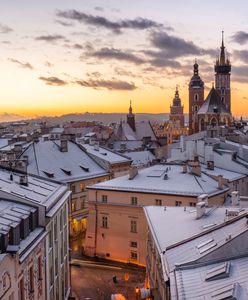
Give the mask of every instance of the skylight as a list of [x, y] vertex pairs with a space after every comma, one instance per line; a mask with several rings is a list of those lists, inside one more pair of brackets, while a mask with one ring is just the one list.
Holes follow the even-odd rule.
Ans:
[[209, 250], [215, 247], [218, 244], [214, 241], [215, 240], [211, 238], [211, 239], [208, 240], [204, 242], [197, 246], [198, 249], [200, 254], [201, 254], [208, 251]]
[[230, 269], [230, 263], [227, 263], [227, 262], [212, 268], [207, 271], [206, 274], [205, 280], [208, 281], [210, 281], [224, 278], [229, 277]]
[[220, 288], [219, 289], [214, 291], [211, 296], [211, 299], [216, 300], [233, 299], [239, 299], [237, 298], [236, 298], [239, 293], [241, 289], [241, 287], [238, 283], [234, 283]]

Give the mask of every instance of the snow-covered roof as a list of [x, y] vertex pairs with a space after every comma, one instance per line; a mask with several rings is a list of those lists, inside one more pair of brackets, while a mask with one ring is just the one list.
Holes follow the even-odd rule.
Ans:
[[28, 158], [28, 164], [27, 169], [28, 173], [35, 174], [43, 177], [52, 178], [64, 182], [71, 182], [91, 178], [107, 175], [106, 171], [100, 166], [85, 152], [80, 148], [80, 146], [72, 142], [68, 141], [68, 151], [64, 152], [61, 152], [60, 147], [60, 141], [40, 141], [37, 143], [31, 143], [29, 147], [23, 152], [22, 156], [27, 154]]
[[[236, 259], [234, 259], [227, 262], [230, 264], [231, 269], [228, 276], [215, 280], [209, 281], [205, 280], [206, 274], [212, 270], [218, 270], [222, 265], [223, 267], [223, 262], [220, 262], [212, 264], [208, 264], [204, 266], [179, 270], [175, 271], [175, 277], [177, 282], [178, 298], [171, 298], [174, 299], [190, 299], [194, 300], [201, 299], [207, 300], [220, 299], [225, 299], [223, 298], [214, 298], [215, 293], [216, 294], [223, 297], [228, 295], [224, 293], [227, 290], [233, 293], [232, 289], [236, 283], [236, 299], [240, 300], [244, 300], [248, 299], [248, 256]], [[184, 294], [184, 298], [182, 297]]]
[[52, 128], [51, 133], [54, 134], [63, 134], [65, 130], [64, 129], [63, 127], [54, 127], [56, 128]]
[[201, 167], [203, 172], [211, 176], [215, 176], [222, 175], [223, 177], [224, 178], [230, 181], [234, 181], [239, 179], [242, 178], [246, 177], [247, 175], [240, 173], [226, 170], [222, 168], [214, 167], [214, 170], [212, 170], [208, 169], [206, 165], [202, 164]]
[[4, 147], [8, 145], [8, 139], [4, 138], [0, 138], [0, 148]]
[[146, 166], [153, 162], [156, 158], [150, 151], [146, 150], [142, 151], [140, 151], [124, 152], [125, 156], [127, 156], [133, 161], [132, 164], [132, 165], [137, 166]]
[[153, 141], [157, 140], [153, 131], [151, 124], [148, 122], [143, 121], [141, 122], [136, 122], [135, 125], [135, 131], [131, 128], [129, 124], [125, 122], [121, 122], [119, 126], [118, 132], [121, 133], [121, 139], [131, 140], [141, 140], [145, 137], [151, 137], [152, 142]]
[[104, 147], [87, 144], [83, 144], [82, 147], [90, 154], [108, 162], [111, 164], [127, 162], [131, 162], [129, 158], [125, 156], [110, 150]]
[[[187, 239], [204, 231], [204, 226], [211, 224], [219, 224], [223, 223], [225, 219], [226, 207], [219, 207], [215, 209], [210, 213], [206, 215], [199, 219], [196, 219], [196, 211], [195, 207], [187, 207], [185, 212], [184, 207], [175, 207], [167, 206], [166, 209], [161, 206], [145, 206], [144, 209], [147, 221], [154, 240], [159, 251], [162, 252], [168, 247], [175, 244]], [[211, 210], [211, 207], [206, 211]]]
[[[143, 147], [143, 141], [138, 141], [134, 140], [136, 141], [115, 141], [113, 142], [113, 146], [114, 150], [118, 151], [125, 150], [135, 150]], [[126, 148], [124, 149], [123, 150], [123, 145]]]
[[202, 173], [200, 177], [194, 175], [190, 173], [182, 173], [182, 166], [176, 165], [154, 165], [154, 166], [140, 170], [138, 174], [131, 180], [129, 180], [129, 175], [120, 177], [104, 182], [93, 185], [89, 188], [97, 189], [127, 191], [149, 193], [189, 196], [198, 196], [202, 194], [207, 194], [211, 196], [222, 193], [229, 188], [219, 189], [217, 181], [207, 175]]
[[216, 88], [212, 88], [209, 93], [206, 99], [198, 111], [197, 114], [215, 114], [223, 113], [227, 114], [228, 112], [219, 95], [215, 89]]
[[[27, 175], [28, 186], [20, 185], [20, 178], [23, 174], [8, 171], [0, 168], [0, 198], [5, 199], [7, 196], [8, 200], [11, 197], [15, 198], [19, 198], [25, 201], [31, 205], [40, 205], [45, 206], [47, 210], [54, 206], [63, 194], [67, 191], [67, 187], [55, 181], [50, 180], [38, 177], [38, 176]], [[11, 173], [13, 178], [11, 181]]]

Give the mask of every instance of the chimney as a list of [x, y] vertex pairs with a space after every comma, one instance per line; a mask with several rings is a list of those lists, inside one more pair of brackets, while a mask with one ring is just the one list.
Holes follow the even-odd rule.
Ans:
[[208, 194], [203, 194], [199, 196], [198, 196], [197, 200], [198, 198], [198, 203], [203, 202], [204, 202], [207, 207], [208, 205]]
[[223, 189], [223, 176], [222, 175], [218, 175], [218, 187], [219, 189]]
[[207, 169], [212, 170], [214, 170], [214, 161], [207, 161]]
[[187, 164], [183, 164], [182, 168], [183, 170], [182, 171], [183, 173], [187, 173]]
[[26, 175], [20, 175], [19, 182], [20, 185], [28, 186], [28, 176]]
[[239, 203], [240, 198], [239, 196], [239, 192], [237, 191], [233, 191], [231, 194], [231, 202], [232, 206], [237, 206]]
[[99, 143], [97, 142], [95, 142], [94, 146], [94, 150], [97, 151], [99, 151]]
[[134, 166], [130, 168], [129, 171], [129, 180], [132, 180], [134, 178], [136, 178], [134, 177], [138, 174], [138, 170], [136, 166], [135, 168]]
[[195, 156], [195, 159], [190, 161], [188, 161], [188, 165], [190, 169], [192, 174], [197, 176], [201, 176], [201, 168], [200, 164], [198, 160], [197, 161]]
[[22, 151], [22, 145], [20, 144], [15, 144], [14, 147], [13, 151], [16, 153], [21, 153]]
[[200, 219], [205, 213], [206, 209], [206, 205], [205, 202], [198, 202], [196, 205], [196, 219]]
[[68, 141], [66, 140], [61, 140], [60, 143], [60, 151], [63, 152], [68, 152]]

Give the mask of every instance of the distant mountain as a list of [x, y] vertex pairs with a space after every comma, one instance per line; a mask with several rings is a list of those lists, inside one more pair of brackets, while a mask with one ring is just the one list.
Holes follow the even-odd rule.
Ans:
[[[7, 114], [4, 114], [2, 119], [0, 114], [0, 122], [9, 122], [18, 120], [23, 121], [23, 120], [27, 121], [36, 122], [45, 122], [51, 125], [58, 125], [62, 124], [66, 122], [92, 121], [100, 122], [104, 124], [107, 124], [119, 122], [122, 120], [125, 121], [126, 119], [126, 113], [91, 113], [85, 112], [87, 113], [74, 113], [51, 117], [39, 117], [32, 119], [26, 120], [22, 116], [14, 115], [9, 115], [9, 120]], [[136, 121], [140, 122], [141, 121], [146, 121], [161, 122], [166, 121], [170, 118], [168, 113], [155, 114], [145, 113], [136, 113], [135, 115]], [[186, 122], [187, 120], [187, 114], [186, 116]]]

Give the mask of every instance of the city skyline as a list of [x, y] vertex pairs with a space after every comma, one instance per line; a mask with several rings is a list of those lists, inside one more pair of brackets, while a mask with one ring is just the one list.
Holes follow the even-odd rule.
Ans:
[[[246, 90], [248, 81], [248, 67], [246, 63], [248, 52], [245, 48], [248, 42], [247, 21], [245, 17], [246, 1], [237, 1], [240, 5], [222, 0], [217, 3], [210, 1], [204, 5], [192, 0], [183, 5], [179, 0], [173, 2], [156, 0], [152, 4], [148, 1], [117, 3], [112, 0], [104, 1], [58, 1], [37, 3], [27, 0], [20, 3], [16, 1], [1, 3], [2, 15], [0, 22], [1, 70], [2, 84], [0, 94], [2, 102], [0, 113], [16, 114], [27, 117], [42, 115], [58, 115], [67, 113], [92, 112], [126, 112], [132, 98], [134, 112], [157, 113], [168, 112], [173, 99], [176, 85], [178, 85], [180, 96], [184, 105], [184, 112], [188, 113], [188, 84], [193, 72], [193, 63], [197, 58], [200, 74], [206, 85], [205, 99], [214, 79], [214, 64], [221, 46], [221, 31], [225, 30], [225, 45], [232, 64], [232, 115], [248, 115]], [[230, 22], [234, 12], [238, 21]]]

